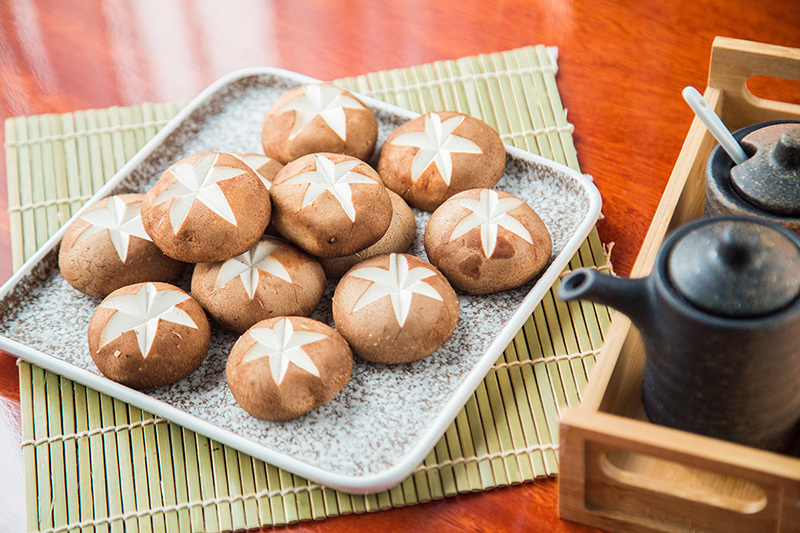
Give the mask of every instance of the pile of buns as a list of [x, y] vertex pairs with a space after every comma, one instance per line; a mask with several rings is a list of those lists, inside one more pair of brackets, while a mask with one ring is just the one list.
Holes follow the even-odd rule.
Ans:
[[[459, 320], [459, 300], [453, 287], [476, 295], [515, 288], [535, 278], [551, 258], [552, 244], [547, 228], [532, 208], [514, 196], [493, 189], [505, 171], [505, 150], [496, 132], [481, 120], [455, 112], [432, 112], [399, 126], [383, 144], [376, 171], [367, 163], [375, 148], [378, 129], [375, 114], [350, 92], [326, 83], [295, 88], [282, 95], [266, 113], [262, 133], [263, 153], [198, 153], [171, 164], [147, 193], [112, 196], [95, 204], [72, 223], [62, 241], [58, 263], [65, 279], [79, 291], [102, 299], [88, 327], [89, 351], [98, 368], [106, 377], [136, 388], [160, 387], [184, 378], [200, 366], [208, 350], [211, 327], [205, 313], [213, 318], [212, 325], [241, 333], [228, 358], [225, 377], [236, 401], [251, 415], [270, 420], [293, 419], [330, 400], [349, 383], [354, 354], [372, 363], [403, 364], [430, 356], [450, 338]], [[412, 207], [433, 212], [423, 234], [428, 260], [408, 254], [417, 230]], [[336, 284], [332, 303], [335, 328], [308, 318], [324, 298], [328, 280]], [[190, 294], [169, 283], [181, 274], [186, 263], [194, 263]]]

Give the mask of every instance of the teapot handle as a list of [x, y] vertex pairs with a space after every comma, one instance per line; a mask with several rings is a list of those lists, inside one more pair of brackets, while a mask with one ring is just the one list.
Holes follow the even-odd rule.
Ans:
[[736, 118], [736, 123], [727, 123], [728, 127], [734, 130], [747, 125], [763, 121], [787, 118], [787, 114], [800, 118], [800, 105], [766, 99], [754, 95], [747, 86], [747, 80], [754, 76], [765, 76], [800, 81], [800, 49], [716, 36], [712, 48], [708, 86], [720, 88], [725, 95], [726, 116]]

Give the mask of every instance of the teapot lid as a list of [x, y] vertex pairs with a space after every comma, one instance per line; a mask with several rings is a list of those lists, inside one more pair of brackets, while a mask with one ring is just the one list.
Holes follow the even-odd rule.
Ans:
[[736, 191], [749, 202], [768, 212], [779, 215], [795, 217], [800, 216], [800, 125], [793, 123], [782, 123], [769, 125], [752, 131], [743, 138], [741, 144], [748, 152], [753, 154], [749, 159], [731, 169], [731, 181]]
[[673, 247], [667, 260], [668, 277], [678, 293], [696, 307], [715, 315], [740, 318], [760, 316], [779, 311], [789, 305], [800, 293], [800, 250], [793, 240], [779, 230], [763, 222], [744, 219], [710, 219], [685, 235]]

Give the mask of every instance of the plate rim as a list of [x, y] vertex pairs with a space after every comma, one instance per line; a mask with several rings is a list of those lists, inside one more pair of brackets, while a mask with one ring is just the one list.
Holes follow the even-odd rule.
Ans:
[[[278, 467], [299, 475], [323, 486], [350, 493], [361, 494], [376, 492], [395, 486], [414, 472], [438, 441], [538, 304], [551, 288], [590, 233], [599, 217], [602, 203], [599, 191], [589, 177], [563, 164], [515, 147], [503, 144], [506, 152], [519, 159], [526, 160], [565, 174], [576, 181], [588, 198], [587, 213], [561, 251], [526, 295], [477, 361], [439, 411], [421, 432], [421, 436], [398, 462], [383, 470], [362, 475], [343, 474], [312, 465], [206, 421], [162, 401], [1, 335], [0, 349], [100, 392], [116, 398]], [[119, 184], [202, 104], [230, 84], [248, 77], [264, 75], [275, 75], [293, 79], [301, 84], [320, 83], [318, 79], [284, 69], [269, 67], [255, 67], [234, 71], [216, 80], [194, 98], [150, 140], [109, 180], [0, 287], [0, 299], [5, 298], [60, 242], [68, 226], [92, 205], [109, 194]], [[421, 114], [351, 91], [366, 104], [411, 119]]]

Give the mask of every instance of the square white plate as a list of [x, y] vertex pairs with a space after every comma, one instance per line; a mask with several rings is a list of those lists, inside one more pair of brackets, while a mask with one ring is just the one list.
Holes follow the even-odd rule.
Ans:
[[[508, 146], [506, 174], [496, 188], [516, 195], [531, 205], [544, 220], [554, 240], [554, 249], [550, 264], [537, 280], [522, 287], [487, 296], [459, 295], [461, 313], [455, 334], [438, 352], [420, 362], [392, 367], [367, 363], [356, 357], [351, 382], [331, 402], [300, 418], [286, 422], [267, 422], [252, 417], [237, 406], [223, 378], [226, 357], [237, 335], [212, 325], [211, 347], [203, 365], [189, 377], [173, 385], [144, 391], [133, 390], [100, 376], [89, 355], [86, 339], [87, 324], [100, 300], [78, 293], [61, 277], [56, 263], [63, 227], [0, 289], [0, 349], [167, 419], [272, 464], [332, 488], [358, 493], [379, 491], [401, 482], [421, 463], [586, 238], [599, 216], [601, 201], [597, 189], [585, 176], [564, 166]], [[89, 205], [110, 194], [147, 191], [167, 166], [189, 154], [206, 151], [260, 151], [260, 129], [265, 111], [277, 97], [291, 87], [319, 81], [287, 71], [266, 68], [238, 71], [219, 80], [194, 99], [93, 197]], [[366, 97], [360, 98], [375, 111], [379, 124], [378, 146], [371, 162], [374, 167], [379, 148], [391, 131], [418, 114]], [[416, 210], [417, 237], [410, 253], [426, 258], [421, 239], [429, 214]], [[311, 317], [332, 325], [330, 299], [334, 286], [330, 283], [324, 301]], [[189, 271], [177, 284], [188, 291]]]

